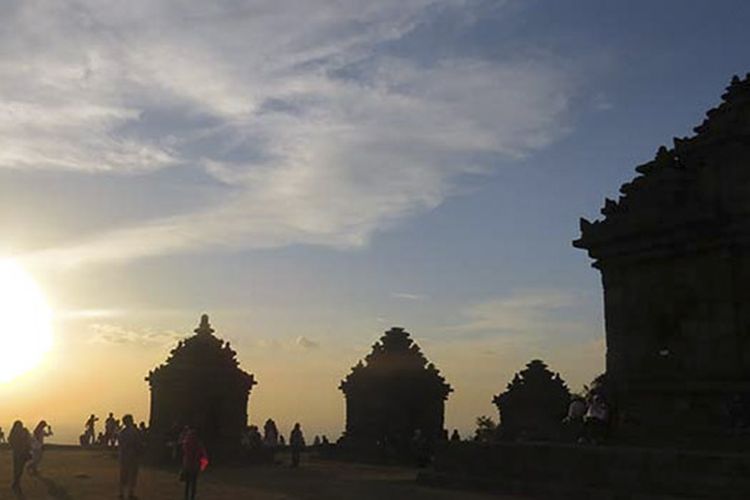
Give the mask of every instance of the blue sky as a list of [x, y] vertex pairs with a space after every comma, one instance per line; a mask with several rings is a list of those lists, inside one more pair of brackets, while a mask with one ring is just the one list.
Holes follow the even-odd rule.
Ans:
[[[210, 312], [219, 334], [232, 339], [244, 366], [259, 377], [252, 416], [293, 420], [302, 414], [312, 427], [335, 435], [344, 417], [337, 384], [386, 327], [397, 323], [409, 329], [457, 389], [448, 405], [448, 424], [468, 431], [475, 416], [494, 412], [489, 401], [532, 356], [541, 356], [576, 389], [603, 369], [603, 333], [599, 278], [584, 253], [572, 248], [580, 216], [595, 217], [603, 202], [671, 137], [688, 135], [720, 97], [731, 76], [749, 71], [747, 21], [750, 5], [741, 1], [435, 1], [327, 2], [142, 2], [108, 5], [98, 2], [9, 1], [0, 29], [0, 219], [5, 229], [0, 249], [24, 261], [59, 312], [57, 369], [86, 352], [114, 359], [134, 375], [124, 392], [113, 391], [107, 405], [147, 407], [140, 372], [162, 359], [175, 335], [190, 331], [202, 311]], [[82, 395], [82, 405], [101, 404]]]

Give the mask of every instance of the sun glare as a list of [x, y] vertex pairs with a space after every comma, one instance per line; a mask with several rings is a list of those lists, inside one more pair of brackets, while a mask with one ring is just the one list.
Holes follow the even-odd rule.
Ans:
[[52, 314], [43, 294], [31, 276], [16, 262], [10, 259], [0, 259], [0, 320], [3, 324], [0, 328], [0, 382], [7, 382], [37, 366], [52, 346]]

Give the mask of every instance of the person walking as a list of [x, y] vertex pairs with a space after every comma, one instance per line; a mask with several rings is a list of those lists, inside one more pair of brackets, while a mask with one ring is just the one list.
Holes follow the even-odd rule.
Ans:
[[135, 426], [132, 415], [128, 414], [122, 417], [124, 427], [119, 433], [118, 437], [119, 449], [120, 477], [120, 490], [119, 499], [138, 500], [134, 493], [136, 485], [142, 444], [141, 434]]
[[300, 454], [302, 450], [305, 446], [305, 442], [301, 427], [299, 423], [295, 423], [294, 427], [290, 435], [289, 442], [291, 450], [292, 461], [291, 466], [295, 468], [299, 466], [300, 458]]
[[195, 430], [191, 428], [184, 432], [181, 441], [183, 462], [180, 477], [185, 484], [184, 497], [185, 500], [194, 500], [196, 496], [198, 475], [205, 470], [209, 463], [206, 451]]
[[28, 470], [30, 474], [37, 475], [38, 473], [38, 467], [42, 459], [44, 440], [47, 437], [51, 436], [53, 433], [51, 428], [45, 420], [41, 420], [35, 428], [31, 436], [30, 444], [31, 458], [28, 464]]
[[30, 457], [30, 435], [28, 429], [25, 428], [20, 420], [16, 420], [13, 425], [8, 438], [9, 443], [12, 449], [13, 469], [13, 478], [11, 488], [17, 493], [21, 493], [20, 483], [20, 479], [23, 473], [25, 465]]

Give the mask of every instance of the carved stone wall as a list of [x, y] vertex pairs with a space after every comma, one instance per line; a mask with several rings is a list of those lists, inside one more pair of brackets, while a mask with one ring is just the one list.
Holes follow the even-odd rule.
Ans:
[[608, 372], [617, 389], [621, 416], [636, 427], [666, 430], [710, 432], [727, 424], [727, 403], [734, 394], [750, 391], [750, 287], [746, 286], [750, 277], [750, 78], [734, 78], [718, 107], [707, 112], [707, 118], [691, 138], [675, 139], [673, 148], [660, 147], [654, 160], [635, 169], [640, 175], [620, 188], [622, 195], [617, 201], [606, 199], [602, 219], [592, 223], [581, 219], [581, 238], [573, 244], [587, 250], [603, 277]]

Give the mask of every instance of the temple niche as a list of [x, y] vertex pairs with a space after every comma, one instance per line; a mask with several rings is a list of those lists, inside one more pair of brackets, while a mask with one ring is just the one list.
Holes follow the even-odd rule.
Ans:
[[750, 74], [743, 79], [734, 77], [719, 106], [707, 112], [707, 117], [690, 138], [675, 139], [672, 148], [661, 147], [653, 160], [636, 168], [637, 177], [621, 187], [618, 201], [607, 199], [601, 211], [603, 218], [592, 223], [581, 218], [581, 236], [573, 245], [587, 250], [603, 280], [607, 352], [606, 356], [607, 376], [615, 391], [620, 421], [625, 429], [652, 434], [673, 432], [714, 434], [727, 423], [729, 400], [750, 390], [750, 270]]
[[427, 360], [418, 347], [403, 328], [393, 327], [382, 336], [379, 342], [375, 343], [372, 351], [365, 359], [365, 363], [359, 362], [339, 387], [346, 395], [346, 429], [344, 443], [378, 446], [401, 453], [409, 450], [417, 431], [427, 443], [431, 444], [444, 436], [444, 406], [451, 389], [434, 365]]
[[566, 414], [570, 398], [570, 393], [566, 385], [558, 373], [552, 373], [541, 360], [532, 360], [521, 372], [517, 373], [507, 387], [506, 391], [494, 397], [492, 402], [498, 407], [500, 437], [513, 439], [518, 437], [529, 438], [557, 438], [561, 428], [561, 423]]
[[167, 441], [174, 440], [182, 427], [188, 425], [197, 429], [212, 458], [230, 458], [239, 454], [240, 436], [247, 426], [249, 393], [256, 382], [254, 377], [239, 368], [235, 352], [228, 343], [214, 336], [208, 316], [204, 314], [194, 336], [180, 341], [165, 363], [151, 371], [146, 378], [151, 388], [151, 398], [149, 436], [150, 446], [159, 454], [163, 452]]

